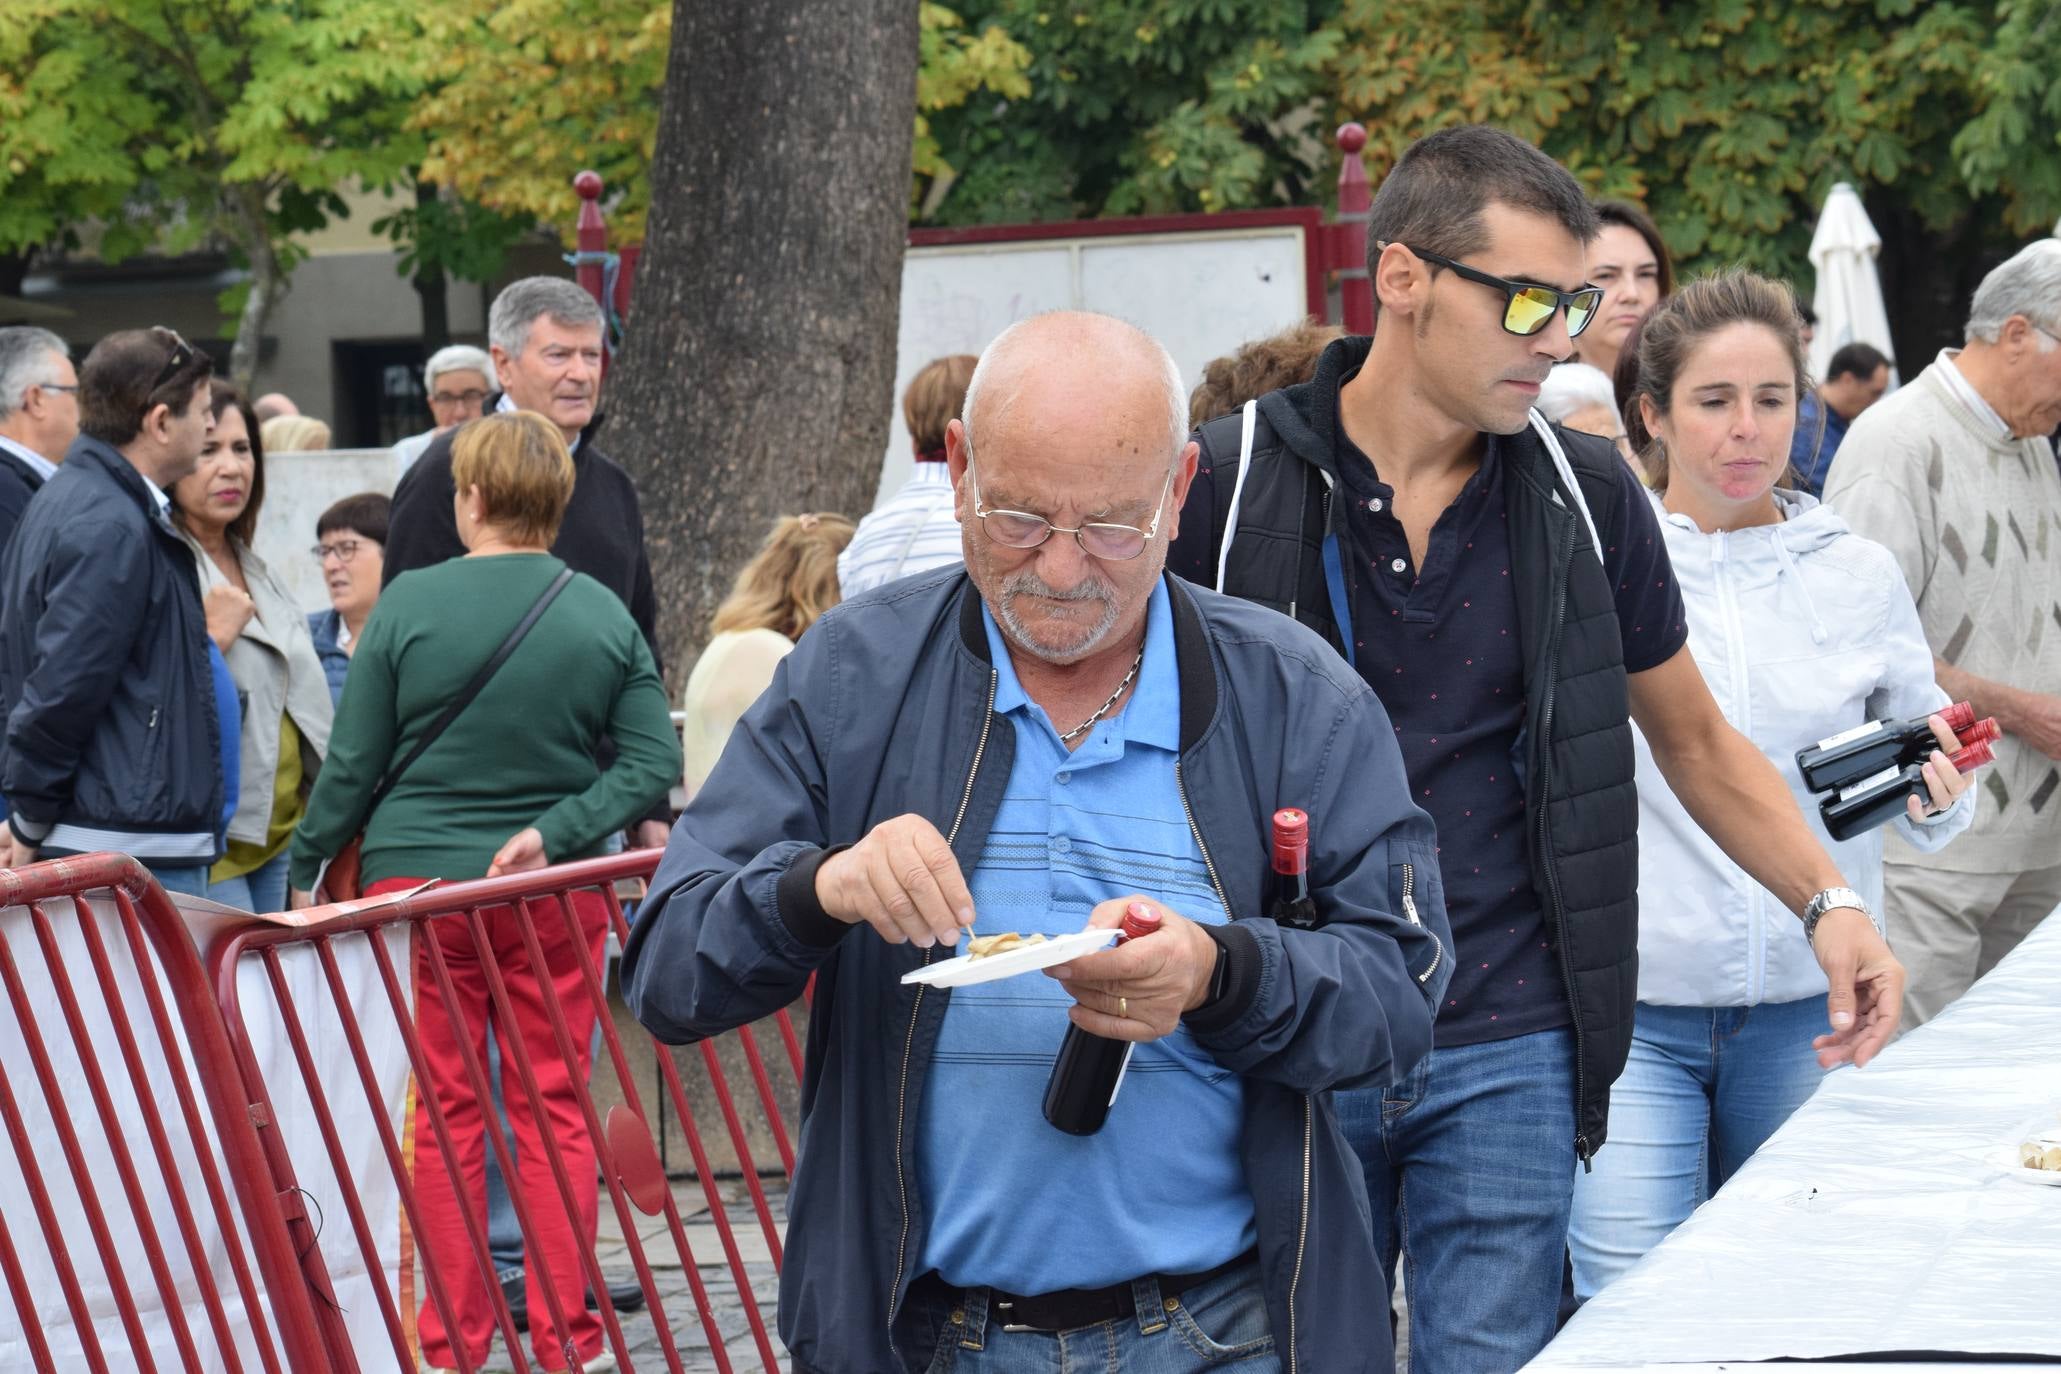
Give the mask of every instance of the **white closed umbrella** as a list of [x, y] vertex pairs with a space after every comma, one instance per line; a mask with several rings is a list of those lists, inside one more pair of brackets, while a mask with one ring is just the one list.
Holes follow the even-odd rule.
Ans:
[[[1850, 342], [1868, 343], [1890, 358], [1895, 358], [1876, 262], [1882, 243], [1855, 189], [1843, 181], [1831, 187], [1808, 252], [1817, 277], [1813, 306], [1817, 320], [1807, 363], [1814, 378], [1823, 379], [1832, 354]], [[1898, 371], [1893, 361], [1890, 370], [1891, 386], [1897, 385]]]

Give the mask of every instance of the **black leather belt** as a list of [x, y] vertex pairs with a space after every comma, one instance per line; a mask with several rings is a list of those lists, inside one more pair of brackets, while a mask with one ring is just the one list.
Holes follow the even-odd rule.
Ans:
[[[989, 1318], [999, 1323], [1004, 1331], [1070, 1331], [1109, 1321], [1130, 1319], [1136, 1312], [1132, 1282], [1126, 1282], [1093, 1289], [1070, 1289], [1035, 1295], [1017, 1295], [997, 1289], [989, 1290]], [[1162, 1301], [1171, 1301], [1183, 1293], [1256, 1262], [1256, 1251], [1249, 1251], [1225, 1263], [1198, 1273], [1154, 1275]], [[914, 1287], [957, 1303], [963, 1290], [951, 1288], [933, 1272], [920, 1276]]]

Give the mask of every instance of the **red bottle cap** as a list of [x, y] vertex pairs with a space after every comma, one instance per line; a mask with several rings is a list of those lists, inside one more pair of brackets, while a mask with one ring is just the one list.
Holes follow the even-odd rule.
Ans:
[[1301, 872], [1307, 868], [1308, 833], [1308, 816], [1301, 809], [1283, 808], [1275, 812], [1272, 819], [1272, 865], [1277, 873], [1287, 874]]
[[1937, 713], [1943, 720], [1949, 729], [1957, 735], [1974, 725], [1976, 718], [1972, 705], [1967, 700], [1952, 704]]
[[1161, 927], [1161, 915], [1157, 910], [1142, 903], [1133, 903], [1126, 909], [1120, 928], [1119, 943], [1127, 939], [1137, 938], [1154, 933]]
[[1986, 740], [1980, 740], [1961, 749], [1949, 756], [1949, 761], [1958, 772], [1964, 774], [1993, 761], [1992, 745]]
[[1967, 727], [1956, 732], [1958, 741], [1963, 747], [1985, 741], [1994, 741], [2000, 739], [2002, 732], [1995, 718], [1984, 718]]

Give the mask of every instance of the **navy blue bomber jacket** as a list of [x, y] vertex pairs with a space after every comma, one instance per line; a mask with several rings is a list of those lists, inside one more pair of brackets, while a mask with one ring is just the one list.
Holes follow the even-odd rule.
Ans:
[[[949, 839], [963, 871], [973, 870], [1011, 770], [1014, 733], [991, 715], [994, 679], [973, 584], [959, 567], [900, 580], [834, 608], [801, 641], [733, 735], [712, 776], [676, 828], [622, 959], [627, 1004], [663, 1041], [686, 1043], [753, 1021], [791, 1003], [817, 974], [802, 1092], [802, 1129], [781, 1285], [780, 1332], [800, 1371], [816, 1374], [897, 1374], [928, 1362], [929, 1351], [896, 1350], [892, 1331], [927, 1224], [912, 1165], [919, 1103], [949, 991], [901, 985], [901, 974], [944, 952], [894, 944], [827, 916], [814, 899], [814, 874], [828, 851], [903, 813], [924, 815]], [[1377, 699], [1316, 634], [1280, 615], [1170, 578], [1182, 701], [1178, 781], [1232, 923], [1221, 928], [1230, 982], [1220, 998], [1186, 1018], [1199, 1044], [1246, 1081], [1243, 1163], [1254, 1197], [1269, 1318], [1287, 1371], [1392, 1370], [1388, 1306], [1379, 1299], [1362, 1171], [1337, 1126], [1327, 1090], [1395, 1082], [1423, 1058], [1452, 961], [1432, 823], [1411, 801], [1392, 729]], [[1291, 804], [1312, 813], [1311, 880], [1322, 926], [1285, 930], [1261, 916], [1272, 811]]]

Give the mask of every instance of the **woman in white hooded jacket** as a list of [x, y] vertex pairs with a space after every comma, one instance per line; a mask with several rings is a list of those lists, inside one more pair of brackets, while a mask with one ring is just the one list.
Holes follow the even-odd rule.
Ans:
[[[1830, 838], [1794, 763], [1797, 750], [1870, 719], [1930, 716], [1939, 744], [1953, 749], [1953, 735], [1934, 713], [1946, 705], [1911, 595], [1892, 556], [1809, 496], [1781, 489], [1805, 371], [1787, 287], [1737, 271], [1690, 284], [1647, 320], [1627, 425], [1654, 478], [1668, 552], [1688, 613], [1690, 650], [1727, 718], [1789, 779], [1799, 807], [1873, 913], [1881, 908], [1882, 832], [1874, 829], [1842, 843]], [[1586, 1300], [1681, 1223], [1811, 1094], [1824, 1073], [1808, 1040], [1824, 1027], [1827, 984], [1796, 916], [1733, 864], [1688, 816], [1641, 738], [1636, 742], [1640, 812], [1640, 967], [1634, 1038], [1627, 1067], [1613, 1088], [1610, 1139], [1577, 1182], [1570, 1237], [1577, 1296]], [[1938, 750], [1924, 766], [1927, 794], [1892, 823], [1920, 850], [1935, 850], [1972, 823], [1975, 793]]]

